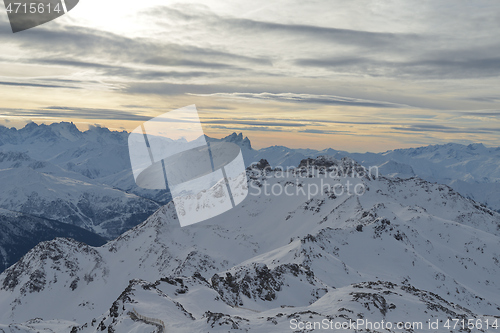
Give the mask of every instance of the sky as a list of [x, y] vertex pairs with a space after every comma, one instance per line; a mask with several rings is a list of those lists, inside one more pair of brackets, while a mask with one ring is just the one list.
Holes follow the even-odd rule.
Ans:
[[0, 7], [0, 126], [21, 127], [29, 122], [46, 123], [72, 120], [81, 130], [96, 124], [114, 129], [131, 131], [145, 121], [169, 111], [196, 103], [205, 134], [220, 138], [234, 132], [243, 132], [256, 148], [279, 145], [297, 148], [332, 148], [356, 152], [385, 150], [451, 142], [462, 143], [481, 142], [488, 146], [500, 146], [500, 37], [500, 3], [496, 0], [446, 0], [436, 1], [382, 0], [242, 1], [238, 0], [172, 1], [113, 1], [83, 0], [68, 14], [41, 26], [13, 34], [4, 7]]

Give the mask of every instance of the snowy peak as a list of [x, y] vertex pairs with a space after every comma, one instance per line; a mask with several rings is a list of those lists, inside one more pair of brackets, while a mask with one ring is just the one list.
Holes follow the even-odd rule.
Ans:
[[0, 125], [0, 146], [5, 144], [20, 145], [38, 145], [41, 143], [53, 145], [57, 146], [63, 143], [71, 145], [76, 144], [81, 144], [85, 142], [101, 142], [105, 141], [114, 144], [119, 143], [126, 144], [128, 133], [124, 131], [120, 132], [112, 131], [106, 128], [91, 125], [87, 131], [80, 131], [73, 122], [67, 122], [53, 123], [49, 125], [30, 122], [22, 128], [18, 130], [14, 128], [7, 128]]
[[498, 152], [498, 148], [487, 148], [481, 143], [476, 143], [465, 145], [454, 143], [449, 143], [442, 145], [433, 145], [415, 148], [399, 149], [388, 151], [381, 154], [387, 156], [400, 154], [415, 158], [428, 158], [432, 160], [438, 161], [460, 159], [469, 158], [476, 156], [494, 155]]
[[242, 149], [251, 150], [252, 150], [251, 143], [248, 137], [243, 137], [242, 133], [236, 134], [238, 133], [234, 132], [232, 134], [220, 139], [216, 139], [205, 136], [206, 140], [209, 142], [229, 142], [234, 143], [241, 147]]
[[82, 133], [78, 129], [72, 122], [67, 122], [53, 123], [49, 125], [42, 124], [38, 125], [34, 122], [30, 122], [23, 128], [19, 130], [19, 134], [24, 141], [28, 141], [32, 142], [36, 140], [44, 142], [53, 142], [59, 140], [67, 140], [72, 142], [76, 141], [82, 137]]
[[[72, 290], [76, 289], [79, 281], [90, 283], [96, 275], [95, 271], [100, 271], [101, 277], [106, 273], [99, 268], [102, 268], [102, 258], [98, 252], [87, 244], [81, 243], [69, 238], [57, 238], [52, 241], [41, 242], [26, 255], [15, 265], [10, 267], [3, 273], [5, 277], [2, 282], [2, 290], [19, 290], [21, 295], [26, 295], [27, 293], [40, 292], [46, 288], [50, 288], [52, 284], [57, 282], [57, 271], [59, 270], [61, 274], [67, 275], [74, 278], [69, 285], [65, 286]], [[91, 264], [89, 272], [87, 270], [86, 263], [81, 260], [87, 260]], [[60, 267], [54, 272], [54, 266]]]

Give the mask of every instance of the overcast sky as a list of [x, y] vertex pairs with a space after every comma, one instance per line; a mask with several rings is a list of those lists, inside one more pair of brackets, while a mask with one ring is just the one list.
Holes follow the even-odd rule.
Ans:
[[500, 37], [500, 4], [497, 0], [385, 1], [313, 1], [154, 1], [123, 1], [81, 0], [79, 4], [65, 16], [38, 27], [12, 35], [4, 7], [0, 12], [0, 126], [22, 126], [27, 122], [73, 121], [83, 128], [90, 124], [101, 124], [110, 128], [131, 130], [144, 121], [170, 110], [192, 104], [197, 104], [206, 134], [219, 137], [235, 131], [248, 135], [256, 147], [278, 144], [293, 147], [324, 148], [329, 147], [353, 151], [380, 151], [397, 148], [451, 142], [465, 143], [482, 142], [490, 146], [500, 146]]

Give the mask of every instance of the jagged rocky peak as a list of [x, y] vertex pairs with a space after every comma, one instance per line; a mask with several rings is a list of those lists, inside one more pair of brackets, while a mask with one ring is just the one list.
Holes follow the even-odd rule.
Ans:
[[[67, 122], [53, 123], [49, 125], [43, 124], [37, 124], [34, 122], [30, 122], [21, 129], [16, 131], [18, 132], [14, 135], [19, 135], [20, 142], [28, 142], [32, 143], [37, 141], [40, 142], [56, 142], [60, 140], [71, 141], [76, 141], [82, 137], [82, 133], [73, 122]], [[10, 137], [8, 141], [13, 141]], [[18, 142], [10, 142], [13, 143], [20, 143]]]
[[[210, 280], [211, 286], [220, 296], [223, 301], [232, 306], [243, 306], [246, 304], [250, 306], [260, 303], [261, 307], [272, 306], [276, 306], [265, 302], [272, 302], [279, 299], [287, 298], [286, 302], [290, 306], [306, 306], [311, 304], [325, 294], [327, 291], [319, 281], [315, 279], [314, 274], [307, 266], [295, 263], [288, 263], [270, 267], [264, 263], [250, 263], [250, 264], [234, 267], [230, 270], [219, 274], [214, 274]], [[291, 285], [301, 289], [305, 289], [310, 297], [304, 297], [304, 295], [297, 297], [286, 295]]]
[[243, 136], [241, 132], [238, 134], [235, 132], [232, 133], [232, 134], [225, 137], [224, 139], [231, 142], [241, 142], [243, 140]]
[[248, 169], [252, 169], [267, 170], [271, 170], [271, 167], [269, 163], [266, 159], [261, 159], [260, 161], [252, 164]]
[[217, 139], [211, 138], [205, 135], [205, 138], [210, 142], [216, 142], [220, 141], [227, 142], [235, 143], [236, 144], [242, 148], [251, 150], [252, 149], [250, 139], [249, 141], [248, 137], [243, 137], [243, 134], [240, 132], [238, 135], [235, 131], [233, 133], [227, 136], [220, 139]]
[[43, 124], [38, 124], [34, 122], [31, 122], [27, 124], [21, 130], [21, 131], [32, 132], [30, 131], [40, 130], [44, 130], [48, 129], [54, 132], [57, 132], [63, 130], [67, 130], [76, 133], [81, 133], [73, 122], [65, 122], [53, 123], [49, 125]]

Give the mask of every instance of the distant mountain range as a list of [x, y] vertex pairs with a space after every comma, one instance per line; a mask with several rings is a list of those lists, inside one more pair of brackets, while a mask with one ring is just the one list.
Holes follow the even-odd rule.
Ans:
[[[285, 178], [278, 170], [248, 169], [249, 195], [241, 204], [218, 217], [181, 229], [172, 203], [163, 206], [143, 223], [101, 247], [94, 247], [66, 238], [40, 243], [0, 276], [0, 330], [22, 332], [156, 332], [160, 327], [153, 323], [163, 321], [167, 332], [304, 332], [312, 330], [293, 328], [293, 323], [354, 321], [389, 322], [408, 321], [425, 323], [422, 329], [391, 330], [347, 329], [346, 332], [414, 332], [459, 331], [443, 327], [447, 319], [454, 318], [481, 322], [483, 326], [473, 332], [492, 332], [484, 324], [500, 320], [500, 214], [464, 197], [446, 185], [434, 184], [418, 178], [402, 179], [369, 176], [325, 177], [331, 170], [360, 170], [361, 166], [349, 158], [316, 157], [303, 162], [304, 170], [288, 173]], [[363, 193], [336, 193], [327, 188], [315, 193], [300, 191], [328, 184], [348, 188], [348, 181], [365, 189]], [[285, 189], [290, 195], [256, 195], [255, 191], [266, 189], [265, 185]], [[429, 320], [438, 321], [441, 329], [433, 330], [426, 327]], [[156, 320], [142, 320], [136, 314]], [[317, 167], [325, 167], [323, 174]]]
[[[30, 123], [20, 130], [0, 126], [0, 169], [28, 167], [38, 172], [98, 185], [105, 185], [163, 204], [171, 200], [168, 191], [145, 190], [136, 186], [132, 175], [127, 145], [128, 133], [124, 131], [118, 132], [95, 126], [84, 132], [78, 130], [74, 124], [62, 122], [49, 125]], [[462, 145], [453, 143], [416, 148], [391, 150], [383, 153], [353, 153], [332, 149], [319, 150], [307, 149], [293, 149], [281, 146], [273, 146], [256, 150], [252, 148], [250, 140], [241, 134], [234, 133], [222, 139], [215, 139], [207, 137], [207, 141], [226, 141], [236, 143], [241, 147], [247, 165], [265, 158], [272, 166], [296, 166], [305, 158], [325, 155], [337, 158], [349, 157], [366, 166], [378, 166], [381, 173], [387, 176], [405, 178], [416, 176], [429, 181], [449, 185], [464, 195], [487, 205], [496, 210], [500, 210], [500, 148], [487, 148], [481, 144]]]
[[332, 149], [319, 150], [307, 149], [293, 149], [281, 146], [274, 146], [256, 150], [250, 149], [248, 141], [243, 144], [242, 136], [233, 134], [227, 138], [238, 141], [243, 148], [244, 157], [248, 164], [265, 158], [273, 166], [297, 166], [302, 159], [321, 156], [329, 156], [339, 159], [345, 157], [349, 157], [366, 167], [377, 167], [380, 174], [388, 177], [405, 179], [413, 177], [417, 177], [435, 183], [448, 185], [463, 195], [486, 205], [492, 209], [500, 212], [500, 148], [488, 148], [481, 144], [462, 145], [453, 143], [415, 148], [390, 150], [382, 153], [353, 153]]

